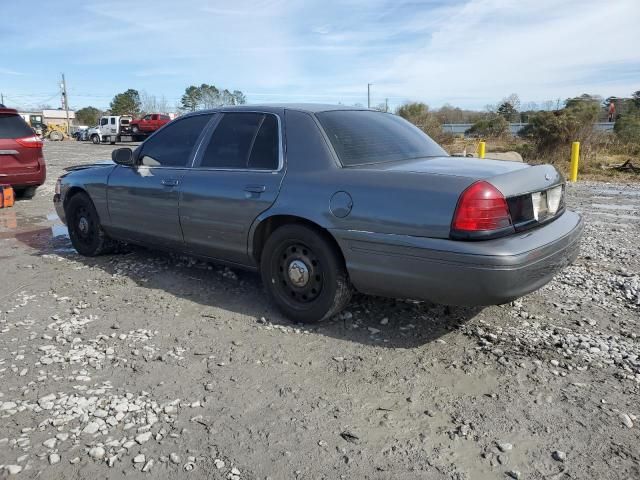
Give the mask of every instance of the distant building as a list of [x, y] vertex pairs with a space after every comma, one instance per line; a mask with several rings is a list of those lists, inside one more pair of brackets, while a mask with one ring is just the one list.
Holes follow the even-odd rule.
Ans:
[[[66, 111], [61, 109], [46, 109], [42, 110], [43, 120], [45, 124], [59, 124], [66, 125], [67, 120]], [[76, 124], [75, 116], [75, 112], [69, 109], [69, 122], [71, 127]]]

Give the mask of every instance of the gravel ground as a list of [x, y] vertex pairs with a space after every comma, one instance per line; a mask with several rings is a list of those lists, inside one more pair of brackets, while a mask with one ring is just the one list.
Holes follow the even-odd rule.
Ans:
[[45, 144], [50, 177], [34, 199], [0, 211], [0, 260], [3, 274], [0, 289], [0, 475], [33, 478], [350, 479], [640, 479], [640, 255], [640, 185], [581, 183], [569, 186], [568, 206], [584, 213], [587, 223], [581, 257], [545, 288], [511, 304], [482, 309], [450, 308], [422, 303], [358, 296], [340, 317], [314, 328], [290, 323], [268, 305], [257, 275], [138, 248], [91, 260], [76, 255], [50, 204], [56, 178], [66, 166], [109, 157], [111, 147], [67, 142]]

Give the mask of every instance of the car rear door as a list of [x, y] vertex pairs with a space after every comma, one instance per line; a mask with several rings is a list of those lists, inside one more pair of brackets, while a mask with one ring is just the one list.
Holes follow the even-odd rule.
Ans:
[[194, 253], [246, 265], [251, 263], [248, 256], [247, 242], [249, 229], [258, 215], [270, 207], [277, 198], [284, 173], [284, 162], [281, 120], [281, 115], [261, 112], [233, 112], [221, 114], [219, 121], [210, 128], [211, 134], [205, 139], [196, 156], [193, 169], [185, 172], [180, 188], [180, 219], [187, 248]]
[[178, 210], [178, 192], [184, 173], [190, 166], [196, 147], [200, 141], [206, 126], [214, 114], [210, 113], [184, 117], [162, 131], [151, 137], [141, 145], [135, 155], [139, 164], [133, 167], [118, 165], [109, 176], [107, 194], [109, 213], [109, 228], [122, 237], [143, 242], [168, 246], [183, 246], [183, 239]]
[[16, 175], [21, 175], [38, 172], [40, 168], [40, 164], [39, 159], [42, 155], [42, 148], [30, 148], [23, 145], [16, 140], [21, 139], [25, 139], [34, 137], [34, 132], [22, 118], [14, 112], [4, 112], [0, 108], [0, 183], [3, 183], [2, 178], [14, 180]]

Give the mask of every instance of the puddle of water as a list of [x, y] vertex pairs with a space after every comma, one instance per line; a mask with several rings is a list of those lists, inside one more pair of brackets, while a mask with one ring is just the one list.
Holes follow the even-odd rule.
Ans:
[[51, 228], [53, 238], [54, 237], [69, 237], [68, 230], [67, 226], [63, 224], [59, 223], [60, 224], [54, 224]]
[[62, 252], [75, 252], [74, 248], [70, 248], [68, 230], [66, 226], [62, 224], [55, 212], [51, 212], [45, 216], [25, 216], [21, 210], [8, 209], [0, 212], [0, 239], [14, 239], [33, 248], [41, 250], [52, 250]]

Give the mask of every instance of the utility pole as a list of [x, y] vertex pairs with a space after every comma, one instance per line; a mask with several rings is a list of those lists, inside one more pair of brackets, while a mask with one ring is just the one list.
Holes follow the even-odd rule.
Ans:
[[0, 104], [4, 105], [4, 98], [3, 93], [0, 93]]
[[385, 98], [385, 112], [389, 112], [388, 102], [388, 98]]
[[62, 84], [61, 82], [63, 106], [66, 112], [66, 132], [68, 136], [70, 133], [69, 106], [66, 85], [65, 76], [62, 72]]
[[371, 108], [370, 103], [370, 88], [372, 84], [370, 83], [368, 83], [367, 86], [367, 108]]

